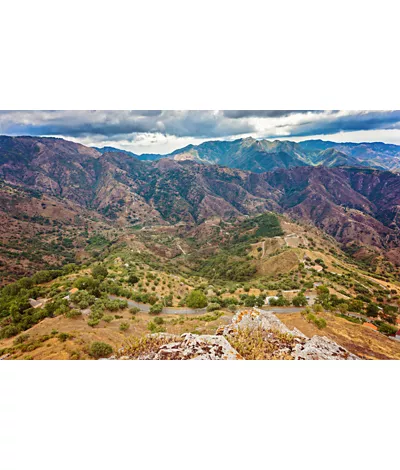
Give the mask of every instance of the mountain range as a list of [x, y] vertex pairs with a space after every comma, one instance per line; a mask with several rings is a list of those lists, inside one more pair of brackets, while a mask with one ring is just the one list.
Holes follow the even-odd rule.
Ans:
[[[280, 168], [287, 168], [303, 166], [324, 166], [328, 167], [347, 166], [366, 167], [378, 169], [397, 171], [400, 167], [400, 146], [376, 142], [372, 143], [340, 143], [318, 140], [310, 140], [301, 142], [258, 140], [251, 137], [232, 141], [213, 141], [205, 142], [199, 145], [190, 145], [166, 155], [156, 154], [145, 154], [139, 155], [126, 151], [122, 152], [141, 160], [152, 161], [167, 158], [178, 161], [190, 160], [206, 164], [216, 164], [259, 173]], [[101, 153], [122, 151], [111, 147], [97, 148]]]
[[[104, 152], [90, 147], [56, 138], [14, 137], [2, 136], [0, 140], [0, 214], [1, 218], [0, 239], [9, 241], [11, 226], [19, 233], [32, 233], [32, 218], [37, 221], [54, 206], [52, 215], [70, 231], [75, 226], [85, 225], [86, 231], [97, 224], [116, 230], [182, 223], [192, 227], [212, 218], [229, 219], [273, 211], [316, 226], [332, 236], [355, 256], [367, 259], [383, 256], [395, 265], [400, 265], [399, 209], [400, 205], [400, 177], [396, 172], [346, 165], [353, 160], [366, 162], [367, 158], [359, 149], [368, 144], [341, 144], [332, 149], [329, 142], [311, 141], [302, 143], [257, 141], [250, 139], [231, 142], [211, 142], [177, 151], [169, 156], [152, 161], [139, 159], [127, 153], [113, 149]], [[367, 155], [373, 155], [374, 162], [385, 161], [399, 149], [395, 146], [382, 144], [369, 144]], [[236, 164], [251, 167], [253, 171], [231, 168]], [[262, 166], [271, 166], [273, 171], [261, 172]], [[321, 164], [321, 160], [330, 162], [331, 167]], [[189, 154], [196, 158], [185, 158]], [[345, 166], [337, 166], [342, 161]]]

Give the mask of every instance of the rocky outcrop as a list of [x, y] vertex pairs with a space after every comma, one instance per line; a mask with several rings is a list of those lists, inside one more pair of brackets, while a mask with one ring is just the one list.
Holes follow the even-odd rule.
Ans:
[[296, 360], [355, 360], [359, 358], [326, 337], [314, 336], [303, 344], [296, 344], [293, 356]]
[[[258, 346], [260, 340], [264, 342], [266, 354], [260, 358], [265, 359], [323, 360], [353, 360], [358, 358], [339, 345], [325, 337], [315, 336], [310, 339], [297, 329], [290, 330], [271, 312], [255, 308], [237, 313], [228, 326], [218, 329], [216, 335], [198, 335], [187, 333], [180, 336], [164, 333], [149, 335], [147, 343], [152, 343], [154, 347], [148, 347], [142, 352], [121, 349], [117, 355], [110, 358], [126, 360], [134, 359], [143, 360], [231, 360], [246, 359], [232, 346], [241, 332], [249, 332], [250, 338], [253, 333], [257, 335]], [[248, 343], [245, 348], [248, 353]]]
[[[233, 336], [238, 330], [250, 329], [248, 330], [260, 329], [271, 334], [264, 337], [274, 343], [276, 350], [274, 356], [279, 358], [281, 353], [288, 354], [296, 360], [355, 360], [359, 358], [333, 341], [325, 337], [317, 336], [310, 338], [306, 336], [295, 327], [292, 331], [288, 328], [270, 311], [254, 308], [254, 309], [238, 312], [233, 318], [231, 323], [220, 332], [225, 336]], [[282, 341], [282, 349], [276, 347], [279, 346], [279, 335], [274, 335], [273, 332], [278, 332], [282, 335], [288, 335], [293, 337], [293, 342], [287, 342], [285, 337]]]
[[226, 336], [232, 334], [239, 329], [253, 329], [260, 328], [266, 331], [277, 331], [283, 334], [290, 334], [293, 336], [301, 338], [308, 338], [295, 327], [292, 331], [284, 325], [271, 311], [267, 311], [256, 308], [240, 311], [232, 318], [231, 323], [226, 327], [218, 332]]
[[237, 351], [233, 348], [225, 337], [214, 335], [197, 335], [189, 333], [182, 334], [181, 336], [164, 333], [154, 334], [148, 336], [149, 340], [154, 340], [155, 347], [148, 350], [144, 353], [138, 355], [122, 348], [119, 352], [118, 357], [113, 356], [109, 359], [131, 360], [129, 359], [146, 360], [232, 360], [243, 359]]
[[162, 346], [151, 359], [160, 360], [185, 360], [189, 359], [202, 360], [233, 360], [242, 359], [238, 352], [232, 347], [225, 337], [214, 335], [198, 335], [187, 333], [181, 336], [178, 341], [173, 341]]

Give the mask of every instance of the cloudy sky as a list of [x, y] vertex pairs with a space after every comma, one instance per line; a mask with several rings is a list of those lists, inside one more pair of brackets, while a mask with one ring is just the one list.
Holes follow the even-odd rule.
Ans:
[[0, 134], [15, 135], [50, 136], [62, 137], [93, 146], [113, 146], [139, 153], [167, 153], [191, 143], [198, 144], [207, 140], [225, 139], [230, 140], [250, 136], [269, 139], [284, 139], [298, 141], [318, 138], [326, 140], [359, 142], [364, 141], [377, 141], [400, 144], [400, 111], [321, 111], [291, 110], [250, 111], [240, 110], [218, 111], [152, 111], [0, 111]]

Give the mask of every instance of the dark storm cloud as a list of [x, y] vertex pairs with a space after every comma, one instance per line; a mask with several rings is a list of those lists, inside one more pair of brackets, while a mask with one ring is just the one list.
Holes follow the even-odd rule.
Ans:
[[99, 136], [109, 138], [128, 138], [134, 134], [147, 133], [158, 133], [180, 137], [201, 137], [205, 138], [224, 137], [253, 132], [255, 127], [245, 120], [233, 120], [225, 118], [220, 112], [208, 111], [27, 111], [3, 112], [0, 116], [0, 132], [16, 135], [24, 134], [37, 135], [61, 135], [75, 137]]
[[336, 113], [321, 118], [316, 120], [309, 120], [301, 123], [288, 129], [290, 136], [301, 136], [324, 135], [335, 134], [341, 132], [346, 132], [359, 131], [400, 129], [400, 111], [361, 111], [345, 115], [340, 115]]
[[0, 111], [0, 133], [12, 135], [53, 135], [76, 138], [86, 138], [92, 141], [109, 140], [133, 140], [139, 136], [160, 134], [182, 138], [199, 138], [203, 139], [226, 138], [247, 134], [258, 136], [275, 137], [279, 135], [287, 137], [322, 135], [334, 134], [340, 132], [366, 130], [400, 129], [400, 111], [345, 111], [267, 110], [191, 111], [161, 111], [152, 110], [148, 111]]

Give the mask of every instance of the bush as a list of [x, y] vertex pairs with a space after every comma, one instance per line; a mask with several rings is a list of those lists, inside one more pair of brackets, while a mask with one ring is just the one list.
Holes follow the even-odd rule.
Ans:
[[93, 277], [87, 276], [83, 276], [77, 279], [76, 279], [74, 283], [74, 287], [78, 288], [80, 290], [85, 290], [91, 294], [95, 295], [99, 295], [100, 293], [99, 287], [100, 283], [99, 279], [94, 279]]
[[14, 325], [10, 325], [3, 327], [0, 331], [0, 339], [9, 338], [10, 338], [17, 335], [20, 331], [18, 327]]
[[101, 319], [108, 323], [110, 323], [114, 318], [114, 317], [110, 315], [107, 315], [105, 316]]
[[208, 302], [207, 298], [203, 292], [199, 290], [193, 290], [187, 295], [186, 299], [186, 303], [187, 307], [192, 308], [202, 308], [206, 307]]
[[140, 308], [136, 307], [131, 307], [129, 310], [129, 312], [133, 315], [135, 315], [140, 312]]
[[391, 335], [395, 334], [398, 328], [389, 324], [385, 323], [381, 323], [378, 327], [378, 331], [386, 335]]
[[108, 271], [106, 267], [103, 265], [99, 264], [92, 268], [92, 274], [93, 278], [101, 280], [104, 280], [108, 275]]
[[298, 307], [302, 307], [308, 305], [308, 302], [304, 294], [300, 293], [298, 295], [293, 298], [292, 302], [294, 306]]
[[112, 346], [106, 343], [102, 342], [95, 342], [90, 345], [89, 355], [97, 359], [110, 356], [112, 354], [113, 350]]
[[220, 304], [216, 303], [212, 303], [208, 304], [207, 308], [207, 312], [211, 312], [217, 310], [219, 310], [221, 308]]
[[98, 319], [89, 319], [87, 323], [88, 325], [89, 326], [94, 327], [98, 325], [100, 320]]
[[128, 330], [130, 326], [129, 323], [126, 322], [122, 322], [119, 327], [120, 332], [121, 331], [125, 331]]
[[152, 321], [148, 323], [148, 330], [152, 332], [153, 333], [158, 333], [165, 332], [166, 330], [165, 328], [159, 325], [158, 325]]
[[164, 324], [164, 319], [161, 317], [157, 317], [153, 320], [156, 325], [160, 325]]
[[137, 284], [139, 280], [138, 276], [137, 276], [134, 274], [130, 274], [128, 278], [128, 281], [127, 282], [132, 285]]
[[29, 334], [22, 334], [16, 338], [13, 342], [14, 345], [18, 345], [22, 344], [28, 340], [29, 338]]
[[152, 305], [149, 312], [151, 314], [160, 314], [162, 312], [163, 306], [159, 303], [155, 303], [157, 304]]
[[75, 318], [82, 315], [81, 311], [77, 309], [72, 309], [65, 313], [65, 317], [68, 318]]
[[71, 337], [70, 336], [70, 335], [66, 333], [61, 332], [61, 333], [58, 334], [58, 338], [60, 342], [64, 342]]
[[323, 312], [323, 308], [322, 305], [318, 304], [313, 304], [312, 309], [315, 313], [319, 313]]
[[379, 313], [379, 309], [377, 305], [372, 303], [371, 303], [367, 305], [366, 314], [370, 317], [377, 317]]
[[313, 323], [318, 327], [316, 328], [322, 329], [326, 327], [327, 325], [327, 324], [324, 318], [318, 317], [312, 313], [308, 313], [306, 316], [306, 320], [309, 322]]

